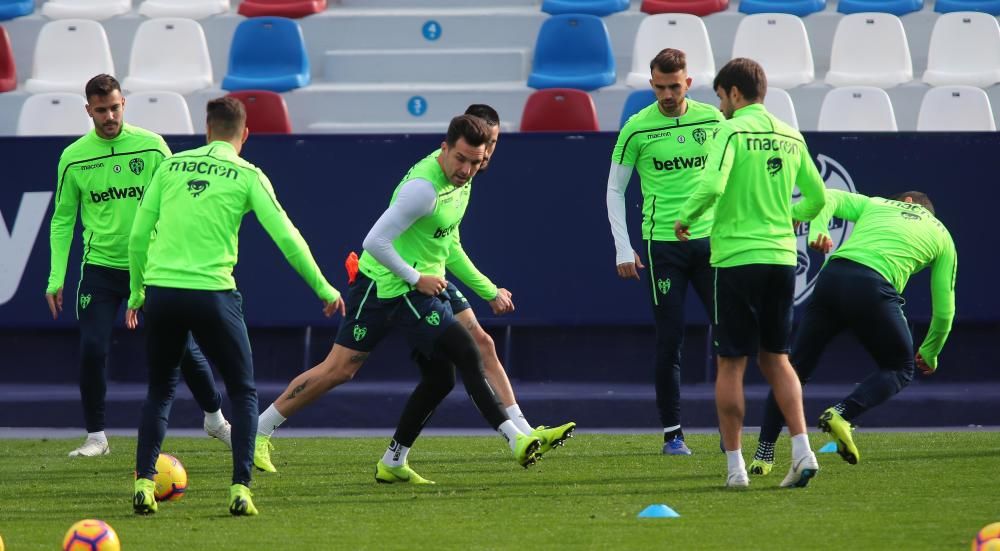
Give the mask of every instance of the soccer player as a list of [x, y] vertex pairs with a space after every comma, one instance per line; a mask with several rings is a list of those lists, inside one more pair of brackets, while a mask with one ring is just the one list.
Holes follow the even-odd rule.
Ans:
[[[847, 328], [853, 333], [877, 362], [879, 370], [868, 377], [845, 398], [822, 413], [818, 426], [836, 441], [839, 453], [849, 464], [856, 464], [861, 456], [851, 436], [851, 421], [889, 399], [908, 385], [913, 377], [915, 363], [925, 376], [934, 373], [938, 366], [938, 357], [950, 331], [955, 309], [956, 251], [950, 233], [936, 217], [933, 205], [925, 193], [909, 191], [887, 199], [828, 189], [826, 206], [810, 224], [809, 241], [813, 248], [829, 254], [832, 245], [827, 228], [832, 215], [855, 223], [851, 236], [830, 258], [820, 273], [793, 346], [791, 359], [803, 385], [811, 378], [822, 352], [831, 339]], [[928, 333], [914, 357], [912, 336], [902, 309], [901, 293], [911, 275], [931, 266], [932, 319]], [[750, 467], [750, 474], [767, 475], [772, 468], [774, 446], [784, 421], [773, 397], [768, 395], [757, 451]]]
[[673, 225], [681, 206], [698, 185], [705, 163], [708, 137], [724, 116], [714, 107], [685, 97], [693, 80], [687, 74], [685, 52], [667, 47], [650, 61], [650, 84], [658, 100], [632, 116], [622, 128], [613, 152], [607, 190], [608, 214], [615, 243], [617, 271], [620, 278], [641, 280], [637, 270], [645, 267], [631, 246], [626, 223], [625, 192], [634, 168], [639, 171], [643, 201], [642, 233], [649, 265], [648, 282], [656, 328], [655, 383], [657, 406], [663, 431], [662, 453], [672, 455], [691, 455], [682, 431], [680, 405], [681, 358], [685, 321], [685, 299], [689, 281], [708, 312], [711, 312], [712, 288], [709, 237], [713, 216], [711, 207], [692, 227], [690, 241], [680, 241], [674, 236]]
[[[269, 455], [269, 436], [282, 421], [332, 388], [350, 379], [386, 334], [395, 327], [405, 331], [411, 343], [425, 355], [437, 352], [460, 372], [465, 387], [483, 416], [507, 441], [516, 461], [526, 468], [536, 462], [540, 440], [523, 432], [504, 414], [484, 376], [481, 356], [473, 338], [453, 314], [444, 275], [453, 250], [460, 246], [458, 231], [470, 196], [469, 182], [480, 168], [491, 134], [484, 120], [467, 114], [453, 118], [441, 148], [412, 166], [392, 195], [388, 209], [383, 213], [364, 240], [365, 251], [359, 262], [360, 272], [346, 294], [347, 314], [339, 329], [334, 346], [325, 360], [294, 379], [280, 397], [261, 415], [255, 464], [263, 470], [274, 471]], [[493, 305], [494, 311], [509, 311], [512, 306], [509, 295], [497, 292]]]
[[792, 435], [792, 466], [781, 487], [804, 487], [818, 471], [817, 460], [809, 445], [804, 418], [800, 386], [788, 359], [797, 254], [792, 218], [791, 193], [797, 185], [804, 199], [796, 206], [801, 221], [814, 218], [824, 206], [825, 187], [800, 133], [769, 114], [762, 104], [767, 88], [766, 74], [758, 63], [744, 57], [731, 60], [719, 71], [713, 83], [726, 119], [714, 130], [702, 183], [680, 210], [680, 216], [674, 225], [678, 240], [689, 240], [691, 227], [711, 204], [717, 203], [711, 235], [711, 263], [715, 270], [714, 322], [718, 364], [716, 402], [728, 467], [727, 487], [745, 487], [750, 485], [741, 451], [741, 435], [744, 413], [743, 379], [748, 356], [756, 354], [761, 369], [772, 389]]
[[[125, 102], [118, 80], [103, 73], [92, 78], [85, 86], [86, 108], [95, 128], [64, 149], [59, 161], [57, 186], [50, 233], [51, 266], [46, 291], [46, 300], [54, 320], [63, 310], [63, 288], [78, 210], [82, 221], [84, 249], [75, 309], [80, 327], [80, 390], [88, 436], [83, 444], [69, 453], [71, 457], [101, 456], [110, 452], [105, 430], [106, 365], [114, 319], [122, 303], [129, 297], [128, 238], [139, 202], [156, 169], [171, 152], [159, 134], [124, 123]], [[189, 341], [188, 351], [179, 359], [183, 374], [205, 416], [204, 430], [230, 447], [230, 426], [221, 413], [221, 395], [216, 388], [209, 366], [194, 341]]]
[[[155, 468], [177, 382], [177, 365], [190, 331], [201, 344], [205, 353], [221, 371], [233, 409], [232, 447], [233, 472], [228, 511], [233, 515], [257, 515], [249, 490], [257, 417], [257, 401], [250, 345], [242, 312], [242, 299], [232, 275], [238, 252], [238, 233], [243, 216], [251, 209], [288, 261], [323, 302], [325, 316], [344, 309], [339, 293], [325, 280], [306, 243], [277, 200], [271, 183], [261, 170], [238, 156], [248, 135], [245, 108], [238, 100], [225, 96], [207, 103], [207, 146], [179, 153], [164, 162], [153, 178], [141, 202], [129, 239], [129, 264], [132, 276], [127, 323], [134, 327], [138, 308], [143, 307], [146, 319], [149, 384], [139, 427], [133, 504], [136, 514], [151, 514], [158, 509], [153, 496]], [[155, 226], [158, 234], [150, 245], [150, 233]]]
[[[376, 481], [386, 483], [402, 482], [419, 483], [432, 483], [413, 471], [406, 462], [409, 450], [437, 407], [453, 389], [455, 381], [455, 367], [438, 353], [429, 357], [414, 349], [413, 356], [421, 370], [421, 379], [404, 408], [399, 424], [382, 459], [376, 466]], [[576, 425], [572, 422], [555, 427], [541, 426], [534, 428], [529, 424], [516, 401], [514, 391], [497, 354], [493, 339], [483, 330], [466, 298], [453, 283], [447, 282], [447, 295], [456, 320], [468, 330], [478, 346], [487, 380], [497, 396], [507, 416], [522, 432], [539, 438], [540, 446], [537, 453], [539, 457], [564, 443], [571, 436]], [[508, 289], [499, 288], [474, 266], [461, 246], [460, 238], [456, 236], [446, 264], [447, 269], [469, 287], [481, 298], [489, 303], [494, 315], [502, 315], [515, 309]], [[499, 115], [491, 106], [473, 103], [464, 113], [478, 117], [486, 123], [490, 134], [479, 173], [486, 170], [494, 153], [500, 132]], [[454, 232], [459, 236], [459, 227]]]

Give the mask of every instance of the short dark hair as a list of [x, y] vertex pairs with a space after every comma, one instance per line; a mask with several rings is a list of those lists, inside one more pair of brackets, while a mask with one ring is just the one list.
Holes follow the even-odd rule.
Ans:
[[121, 91], [120, 83], [113, 76], [106, 74], [99, 74], [88, 81], [85, 86], [85, 95], [88, 100], [93, 96], [106, 96], [117, 90]]
[[246, 124], [246, 111], [242, 102], [235, 98], [228, 96], [211, 99], [206, 105], [206, 124], [216, 137], [225, 138], [231, 138], [242, 134]]
[[470, 115], [461, 115], [453, 118], [450, 122], [446, 137], [446, 142], [449, 147], [453, 147], [461, 137], [466, 143], [473, 147], [477, 147], [484, 144], [489, 140], [490, 132], [486, 122], [482, 119], [476, 116]]
[[667, 48], [660, 51], [650, 62], [650, 71], [656, 69], [663, 73], [673, 73], [682, 70], [686, 70], [686, 53], [680, 50], [672, 48]]
[[901, 193], [889, 198], [892, 200], [899, 201], [904, 201], [906, 197], [910, 197], [913, 203], [921, 205], [933, 214], [935, 214], [935, 210], [933, 204], [925, 193], [917, 191], [909, 191]]
[[488, 127], [498, 126], [500, 121], [499, 115], [495, 109], [488, 105], [484, 104], [471, 104], [466, 110], [464, 114], [478, 117], [482, 119], [486, 122]]
[[717, 74], [713, 83], [713, 89], [717, 90], [721, 87], [726, 94], [734, 85], [747, 101], [762, 101], [766, 95], [767, 87], [767, 78], [762, 66], [754, 60], [747, 58], [735, 58], [727, 63]]

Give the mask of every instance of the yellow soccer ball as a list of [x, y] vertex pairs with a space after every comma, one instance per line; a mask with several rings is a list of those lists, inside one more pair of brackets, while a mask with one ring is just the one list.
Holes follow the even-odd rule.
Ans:
[[1000, 522], [995, 522], [983, 527], [978, 533], [972, 542], [971, 547], [972, 551], [1000, 551]]
[[188, 481], [186, 470], [177, 458], [168, 454], [161, 453], [158, 458], [156, 464], [157, 473], [154, 477], [154, 496], [157, 501], [175, 501], [182, 498], [187, 489]]
[[78, 522], [69, 528], [64, 538], [62, 547], [63, 551], [120, 551], [121, 547], [117, 534], [111, 526], [101, 520], [87, 519]]

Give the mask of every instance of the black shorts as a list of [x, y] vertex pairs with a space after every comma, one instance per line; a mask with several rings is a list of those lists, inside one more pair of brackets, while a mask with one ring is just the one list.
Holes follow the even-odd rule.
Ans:
[[444, 298], [443, 294], [447, 294], [448, 300], [451, 306], [452, 312], [456, 315], [465, 310], [471, 308], [469, 302], [462, 292], [452, 283], [448, 282], [446, 290], [441, 296]]
[[771, 353], [786, 354], [790, 351], [795, 279], [795, 266], [763, 264], [753, 264], [715, 269], [715, 302], [714, 325], [717, 354], [724, 357], [753, 356], [761, 348]]
[[346, 315], [340, 326], [335, 342], [350, 349], [367, 352], [371, 352], [394, 327], [406, 332], [411, 346], [429, 356], [437, 338], [456, 322], [451, 305], [451, 298], [446, 291], [437, 296], [427, 296], [415, 290], [391, 299], [378, 299], [375, 281], [359, 273], [354, 283], [350, 285], [345, 296]]

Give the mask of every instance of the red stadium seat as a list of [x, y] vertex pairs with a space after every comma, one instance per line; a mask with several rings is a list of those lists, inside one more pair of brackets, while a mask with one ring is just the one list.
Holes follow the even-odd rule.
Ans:
[[649, 14], [670, 13], [685, 13], [700, 16], [706, 16], [718, 12], [726, 10], [728, 6], [728, 0], [643, 0], [641, 7], [641, 11]]
[[291, 18], [299, 18], [325, 11], [327, 7], [327, 0], [246, 0], [239, 5], [238, 13], [247, 17], [272, 16]]
[[599, 126], [596, 109], [592, 98], [588, 93], [577, 89], [552, 88], [537, 91], [531, 94], [526, 102], [522, 116], [520, 131], [525, 132], [580, 132], [599, 131]]
[[17, 87], [16, 70], [15, 62], [8, 34], [4, 28], [0, 25], [0, 92], [5, 92], [13, 90]]
[[247, 126], [251, 133], [260, 134], [264, 133], [275, 134], [290, 134], [292, 131], [290, 119], [286, 103], [280, 94], [271, 91], [255, 90], [231, 92], [228, 96], [236, 98], [244, 104], [247, 112]]

